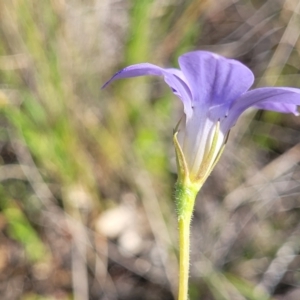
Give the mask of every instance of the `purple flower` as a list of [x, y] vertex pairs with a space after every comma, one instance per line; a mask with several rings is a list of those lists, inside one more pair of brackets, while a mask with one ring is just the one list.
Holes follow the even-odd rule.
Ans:
[[253, 72], [244, 65], [238, 61], [226, 58], [210, 52], [202, 51], [196, 51], [187, 53], [179, 57], [179, 63], [180, 69], [163, 68], [147, 63], [136, 64], [125, 68], [114, 75], [103, 87], [116, 79], [146, 75], [163, 76], [165, 81], [170, 87], [175, 95], [179, 97], [183, 103], [184, 111], [186, 116], [184, 129], [179, 132], [183, 135], [180, 144], [177, 140], [175, 132], [174, 138], [180, 174], [194, 182], [201, 182], [208, 176], [220, 154], [230, 130], [242, 113], [249, 107], [253, 107], [285, 113], [292, 113], [298, 116], [297, 107], [300, 103], [300, 89], [283, 87], [258, 88], [248, 91], [254, 80]]

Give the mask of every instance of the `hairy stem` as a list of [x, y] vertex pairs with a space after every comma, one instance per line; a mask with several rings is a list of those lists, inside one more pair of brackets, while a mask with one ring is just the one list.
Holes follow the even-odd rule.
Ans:
[[188, 300], [188, 288], [189, 268], [190, 246], [190, 227], [191, 221], [194, 205], [195, 200], [198, 190], [185, 184], [177, 183], [175, 195], [177, 204], [177, 208], [179, 229], [179, 285], [178, 300]]

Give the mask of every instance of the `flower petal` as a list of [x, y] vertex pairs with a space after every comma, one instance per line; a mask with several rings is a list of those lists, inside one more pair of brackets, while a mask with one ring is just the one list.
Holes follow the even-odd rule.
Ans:
[[263, 102], [259, 103], [261, 104], [255, 105], [256, 108], [266, 110], [274, 111], [282, 113], [291, 113], [297, 116], [299, 115], [299, 113], [296, 105], [292, 104], [280, 103], [275, 103], [270, 101], [267, 101]]
[[248, 108], [252, 106], [269, 110], [276, 111], [284, 113], [291, 113], [298, 114], [297, 110], [297, 106], [300, 105], [300, 89], [295, 88], [275, 87], [277, 88], [272, 87], [270, 88], [260, 88], [252, 90], [244, 94], [238, 99], [235, 101], [230, 109], [228, 116], [226, 120], [224, 120], [224, 127], [227, 131], [235, 124], [239, 116]]
[[235, 60], [226, 58], [210, 52], [202, 51], [197, 51], [184, 54], [179, 59], [179, 65], [191, 89], [193, 97], [193, 107], [204, 105], [213, 109], [213, 118], [216, 119], [223, 117], [226, 113], [231, 103], [249, 89], [253, 83], [254, 79], [253, 73], [243, 64]]
[[163, 76], [165, 71], [161, 68], [157, 66], [147, 63], [139, 63], [141, 64], [137, 64], [129, 66], [119, 71], [115, 74], [112, 77], [112, 78], [103, 85], [102, 88], [104, 88], [113, 81], [119, 79], [125, 78], [142, 76], [146, 75]]
[[165, 81], [170, 87], [175, 95], [179, 97], [182, 101], [184, 105], [184, 110], [187, 117], [190, 117], [192, 113], [191, 100], [191, 92], [189, 88], [188, 84], [185, 80], [185, 76], [180, 70], [174, 69], [165, 69], [149, 63], [142, 63], [138, 64], [132, 65], [123, 69], [118, 72], [108, 81], [104, 84], [102, 88], [104, 88], [113, 81], [118, 79], [125, 78], [141, 76], [146, 75], [163, 76]]

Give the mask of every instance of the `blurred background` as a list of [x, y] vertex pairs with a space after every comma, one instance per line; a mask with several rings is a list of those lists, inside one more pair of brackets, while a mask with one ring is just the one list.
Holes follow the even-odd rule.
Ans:
[[[99, 88], [118, 69], [133, 63], [148, 62], [167, 67], [176, 66], [179, 54], [196, 49], [210, 50], [241, 61], [252, 69], [256, 77], [255, 86], [287, 86], [300, 87], [300, 14], [300, 0], [46, 0], [40, 1], [12, 0], [0, 2], [0, 293], [2, 300], [98, 299], [105, 300], [176, 300], [177, 286], [177, 227], [173, 196], [173, 186], [176, 180], [175, 157], [172, 142], [172, 131], [182, 114], [182, 105], [160, 78], [135, 78], [116, 82], [103, 91]], [[232, 131], [223, 157], [198, 196], [192, 228], [190, 300], [300, 300], [300, 167], [300, 119], [294, 116], [248, 109]]]

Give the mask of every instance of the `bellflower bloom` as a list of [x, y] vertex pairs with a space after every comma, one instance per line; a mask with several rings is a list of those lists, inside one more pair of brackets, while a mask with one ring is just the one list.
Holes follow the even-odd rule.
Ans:
[[292, 113], [298, 116], [297, 107], [300, 103], [300, 89], [283, 87], [268, 87], [249, 90], [254, 81], [254, 76], [251, 70], [237, 60], [229, 59], [207, 51], [196, 51], [187, 53], [179, 57], [179, 63], [180, 69], [162, 68], [152, 64], [146, 63], [135, 64], [125, 68], [114, 75], [104, 86], [117, 79], [147, 75], [162, 76], [173, 92], [182, 101], [186, 117], [184, 127], [181, 133], [184, 137], [179, 144], [176, 131], [174, 137], [180, 179], [202, 184], [213, 168], [221, 153], [230, 130], [240, 116], [247, 108], [252, 107], [285, 113]]

